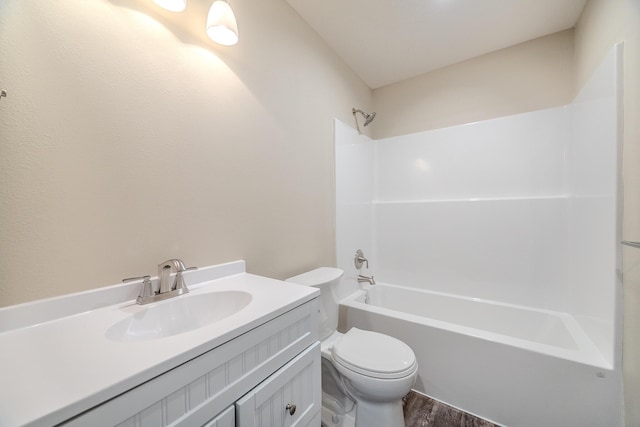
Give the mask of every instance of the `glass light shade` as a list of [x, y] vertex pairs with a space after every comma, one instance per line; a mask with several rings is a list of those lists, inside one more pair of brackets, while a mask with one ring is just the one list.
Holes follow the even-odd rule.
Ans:
[[154, 0], [154, 2], [163, 8], [173, 12], [180, 12], [186, 9], [186, 0]]
[[208, 16], [206, 28], [207, 33], [210, 38], [217, 43], [227, 46], [235, 45], [238, 41], [238, 32], [237, 23], [233, 12], [230, 6], [226, 1], [220, 0], [216, 0], [211, 7]]

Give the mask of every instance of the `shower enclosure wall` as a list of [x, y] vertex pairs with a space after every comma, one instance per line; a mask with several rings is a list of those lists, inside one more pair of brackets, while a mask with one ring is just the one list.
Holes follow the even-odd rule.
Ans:
[[[378, 282], [538, 310], [546, 310], [570, 316], [592, 343], [590, 354], [574, 358], [575, 362], [594, 369], [584, 371], [607, 379], [595, 385], [603, 388], [604, 402], [584, 402], [585, 407], [608, 412], [603, 416], [614, 426], [621, 422], [619, 281], [618, 277], [619, 241], [618, 194], [621, 84], [619, 73], [623, 46], [615, 46], [571, 105], [381, 140], [372, 140], [339, 121], [335, 122], [336, 154], [337, 265], [347, 273], [340, 292], [343, 297], [356, 289], [353, 255], [360, 248], [369, 259], [370, 271]], [[436, 398], [445, 396], [449, 403], [458, 406], [455, 390], [444, 390], [429, 383], [429, 372], [421, 372], [418, 389]], [[517, 405], [527, 400], [525, 384], [510, 384], [505, 380], [515, 400], [504, 405]], [[549, 370], [549, 366], [521, 366], [528, 370]], [[475, 357], [459, 347], [458, 351], [470, 358]], [[418, 357], [429, 358], [428, 349]], [[436, 348], [438, 342], [424, 344]], [[430, 366], [426, 359], [418, 362]]]

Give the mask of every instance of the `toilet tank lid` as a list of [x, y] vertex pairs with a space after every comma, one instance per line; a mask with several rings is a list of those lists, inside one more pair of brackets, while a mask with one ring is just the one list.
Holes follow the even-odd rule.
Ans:
[[331, 267], [321, 267], [314, 270], [286, 279], [285, 281], [308, 286], [317, 286], [325, 284], [338, 279], [344, 274], [343, 270]]

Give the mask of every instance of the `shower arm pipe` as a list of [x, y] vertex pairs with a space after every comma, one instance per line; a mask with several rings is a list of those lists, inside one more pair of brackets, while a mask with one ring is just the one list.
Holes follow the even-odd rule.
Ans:
[[627, 241], [623, 240], [621, 243], [627, 246], [633, 247], [636, 248], [640, 248], [640, 242]]
[[360, 135], [361, 132], [356, 114], [357, 113], [359, 112], [360, 113], [364, 116], [364, 112], [362, 110], [358, 109], [352, 108], [352, 113], [354, 117], [356, 124], [357, 131]]

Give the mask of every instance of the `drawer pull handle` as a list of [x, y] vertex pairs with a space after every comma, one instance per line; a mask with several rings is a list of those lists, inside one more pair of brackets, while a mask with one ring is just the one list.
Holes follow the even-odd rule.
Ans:
[[294, 404], [288, 403], [290, 404], [287, 404], [285, 409], [288, 410], [289, 414], [293, 416], [295, 414], [296, 410], [296, 405]]

